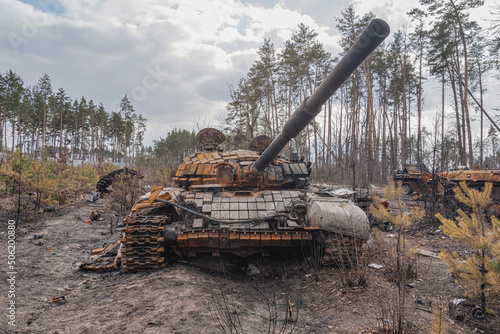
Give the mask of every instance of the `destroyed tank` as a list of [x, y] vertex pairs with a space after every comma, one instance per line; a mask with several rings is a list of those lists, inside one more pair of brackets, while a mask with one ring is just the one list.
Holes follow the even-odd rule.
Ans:
[[390, 30], [387, 22], [377, 19], [371, 22], [355, 44], [340, 61], [314, 93], [301, 104], [284, 126], [280, 134], [273, 140], [266, 136], [260, 136], [254, 139], [247, 150], [223, 151], [221, 145], [225, 139], [223, 133], [211, 128], [202, 130], [197, 136], [202, 150], [185, 158], [173, 178], [174, 186], [166, 188], [155, 186], [151, 191], [140, 198], [125, 221], [126, 225], [123, 229], [119, 253], [123, 271], [137, 271], [164, 267], [171, 253], [186, 259], [207, 252], [216, 257], [223, 253], [231, 253], [243, 257], [259, 253], [265, 255], [281, 250], [286, 252], [309, 248], [318, 249], [322, 260], [326, 254], [344, 261], [360, 251], [362, 244], [370, 237], [367, 215], [350, 200], [338, 197], [329, 192], [317, 189], [310, 185], [311, 164], [293, 156], [286, 158], [279, 156], [283, 148], [306, 127], [321, 110], [323, 105], [371, 52], [388, 36]]
[[[423, 198], [431, 196], [443, 201], [446, 206], [454, 210], [460, 206], [459, 202], [456, 200], [454, 190], [461, 182], [465, 182], [468, 187], [482, 191], [487, 183], [492, 183], [492, 191], [490, 195], [492, 202], [485, 208], [488, 216], [493, 215], [500, 218], [500, 170], [482, 169], [477, 169], [471, 170], [466, 167], [462, 166], [454, 170], [440, 172], [433, 175], [423, 164], [416, 165], [404, 164], [404, 169], [393, 174], [393, 179], [402, 183], [403, 192], [406, 196], [415, 193]], [[463, 206], [464, 211], [469, 210]]]

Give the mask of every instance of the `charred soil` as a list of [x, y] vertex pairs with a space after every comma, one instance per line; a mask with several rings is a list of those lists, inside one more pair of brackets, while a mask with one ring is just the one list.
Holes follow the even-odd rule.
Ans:
[[[17, 231], [16, 256], [17, 277], [16, 286], [16, 327], [8, 326], [4, 316], [0, 328], [0, 332], [35, 333], [218, 333], [230, 332], [237, 333], [278, 332], [284, 328], [285, 333], [379, 333], [393, 322], [397, 290], [384, 267], [379, 269], [368, 267], [361, 273], [362, 280], [351, 286], [345, 285], [345, 277], [353, 273], [339, 268], [312, 269], [302, 257], [275, 257], [242, 259], [224, 256], [220, 258], [203, 257], [187, 261], [174, 261], [165, 269], [139, 273], [123, 273], [119, 271], [107, 273], [84, 272], [79, 269], [80, 261], [87, 260], [91, 250], [117, 240], [120, 232], [115, 225], [119, 219], [107, 206], [95, 207], [83, 203], [63, 207], [36, 222], [19, 225]], [[409, 333], [422, 333], [425, 326], [431, 323], [433, 306], [439, 302], [451, 303], [448, 333], [462, 334], [476, 331], [484, 333], [500, 333], [499, 316], [489, 316], [483, 321], [474, 319], [471, 313], [475, 303], [464, 296], [464, 291], [457, 285], [443, 261], [424, 252], [426, 256], [418, 256], [416, 274], [406, 289], [405, 319]], [[432, 225], [412, 232], [408, 239], [415, 247], [435, 253], [455, 245]], [[105, 211], [103, 221], [84, 223], [95, 208]], [[381, 263], [382, 253], [368, 251], [367, 263]], [[1, 263], [6, 263], [6, 234], [1, 234], [2, 245]], [[390, 231], [381, 232], [382, 238], [389, 240], [394, 236]], [[8, 299], [3, 292], [0, 302], [4, 310]], [[6, 219], [2, 219], [1, 231], [6, 231]], [[456, 306], [451, 302], [462, 298], [466, 300]], [[2, 265], [1, 272], [4, 278], [7, 272], [6, 266]], [[114, 222], [112, 234], [109, 221]], [[375, 248], [373, 240], [368, 245]]]

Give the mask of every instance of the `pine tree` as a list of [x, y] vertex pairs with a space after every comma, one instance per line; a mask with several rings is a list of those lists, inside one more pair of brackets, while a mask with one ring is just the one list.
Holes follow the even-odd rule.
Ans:
[[439, 214], [435, 215], [442, 222], [441, 230], [452, 239], [465, 243], [471, 248], [473, 254], [464, 258], [457, 253], [450, 254], [446, 251], [441, 252], [440, 257], [450, 266], [450, 270], [457, 276], [459, 284], [463, 286], [471, 297], [480, 297], [482, 310], [486, 311], [486, 296], [489, 289], [499, 291], [498, 278], [493, 270], [487, 270], [487, 268], [494, 268], [498, 260], [500, 241], [500, 220], [492, 215], [490, 224], [485, 214], [487, 208], [492, 202], [491, 196], [492, 184], [486, 183], [483, 191], [469, 188], [465, 182], [461, 182], [459, 187], [454, 189], [456, 199], [471, 208], [473, 212], [469, 215], [459, 208], [456, 222]]
[[15, 124], [18, 119], [18, 117], [22, 96], [24, 91], [23, 82], [20, 76], [15, 73], [11, 70], [9, 70], [2, 76], [0, 76], [0, 149], [3, 146], [7, 147], [8, 142], [7, 133], [7, 122], [10, 122], [12, 131], [12, 150], [14, 151]]
[[102, 103], [98, 107], [96, 115], [96, 121], [98, 124], [97, 142], [98, 148], [98, 161], [101, 162], [103, 161], [103, 156], [105, 145], [106, 138], [105, 137], [108, 132], [109, 131], [105, 131], [106, 124], [108, 124], [109, 120], [108, 121], [109, 116], [106, 112], [104, 107]]
[[433, 317], [431, 326], [424, 328], [424, 334], [446, 334], [448, 326], [447, 317], [446, 315], [447, 313], [448, 304], [444, 303], [437, 303], [434, 307], [433, 313]]
[[131, 135], [134, 121], [135, 111], [126, 94], [122, 99], [120, 103], [120, 114], [123, 113], [123, 119], [124, 123], [123, 127], [124, 131], [123, 145], [124, 153], [124, 157], [123, 162], [126, 163], [128, 162], [127, 157], [127, 148], [130, 142]]

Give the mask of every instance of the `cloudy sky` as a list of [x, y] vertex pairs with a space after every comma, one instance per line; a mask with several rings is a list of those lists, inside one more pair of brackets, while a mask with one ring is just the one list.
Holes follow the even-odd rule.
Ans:
[[[372, 0], [349, 1], [343, 0], [145, 0], [0, 0], [0, 73], [11, 69], [22, 77], [27, 85], [34, 85], [45, 72], [51, 77], [53, 89], [64, 88], [72, 99], [83, 97], [96, 103], [103, 103], [107, 110], [118, 111], [118, 102], [126, 93], [137, 111], [148, 119], [145, 144], [150, 145], [152, 140], [165, 135], [175, 127], [192, 129], [198, 126], [216, 126], [226, 115], [225, 107], [229, 101], [228, 84], [236, 85], [239, 79], [245, 76], [251, 65], [257, 58], [257, 50], [266, 37], [278, 48], [295, 32], [298, 23], [304, 23], [319, 33], [318, 40], [335, 56], [339, 50], [335, 19], [351, 3], [355, 4], [356, 12], [361, 15], [371, 10], [376, 16], [387, 21], [394, 33], [409, 19], [405, 14], [408, 9], [417, 5], [418, 1]], [[433, 89], [431, 85], [426, 96], [426, 105], [429, 109], [429, 115], [435, 112]], [[480, 21], [488, 17], [489, 6], [472, 14]], [[498, 93], [491, 93], [490, 108], [500, 105]], [[490, 81], [491, 92], [498, 82]], [[487, 0], [487, 4], [492, 5], [494, 0]]]

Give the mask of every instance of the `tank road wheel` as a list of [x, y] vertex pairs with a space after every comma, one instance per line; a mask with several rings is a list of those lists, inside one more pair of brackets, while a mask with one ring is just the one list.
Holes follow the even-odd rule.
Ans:
[[165, 267], [164, 226], [168, 220], [164, 217], [138, 216], [128, 218], [126, 227], [122, 229], [123, 235], [121, 241], [124, 247], [124, 256], [122, 259], [122, 269], [126, 272], [133, 272], [161, 268]]
[[326, 243], [324, 235], [321, 233], [314, 233], [312, 241], [310, 244], [304, 245], [303, 250], [303, 255], [307, 262], [310, 267], [314, 269], [319, 269], [322, 267], [324, 259], [325, 249]]
[[403, 191], [402, 191], [404, 195], [409, 195], [413, 193], [413, 191], [412, 187], [408, 184], [406, 184], [406, 183], [402, 185]]
[[363, 246], [365, 240], [348, 236], [332, 233], [328, 233], [326, 236], [323, 260], [322, 265], [328, 265], [336, 267], [354, 267], [362, 263], [365, 254], [365, 250]]

